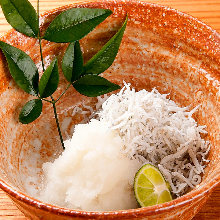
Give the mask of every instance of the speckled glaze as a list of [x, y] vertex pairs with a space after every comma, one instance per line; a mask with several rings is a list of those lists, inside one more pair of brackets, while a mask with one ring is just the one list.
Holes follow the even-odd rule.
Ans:
[[[171, 99], [183, 106], [200, 104], [201, 106], [195, 116], [199, 124], [207, 125], [208, 134], [205, 138], [211, 142], [211, 149], [209, 155], [210, 162], [205, 170], [202, 183], [195, 189], [183, 196], [170, 202], [159, 205], [144, 208], [111, 212], [91, 212], [71, 210], [43, 203], [32, 197], [26, 192], [26, 183], [32, 184], [34, 189], [38, 188], [34, 179], [30, 179], [34, 175], [40, 176], [42, 163], [53, 160], [61, 151], [56, 127], [51, 106], [45, 104], [42, 115], [34, 122], [28, 125], [23, 125], [18, 122], [18, 115], [21, 108], [31, 97], [20, 90], [11, 79], [4, 56], [0, 53], [0, 142], [1, 146], [0, 169], [0, 186], [14, 201], [18, 207], [24, 214], [32, 219], [157, 219], [191, 219], [204, 204], [213, 190], [220, 181], [220, 49], [220, 34], [196, 19], [175, 10], [160, 6], [139, 1], [128, 1], [124, 0], [114, 1], [96, 1], [79, 1], [75, 4], [50, 11], [42, 16], [41, 21], [42, 33], [48, 25], [53, 17], [68, 8], [76, 7], [108, 8], [114, 11], [113, 15], [85, 38], [81, 42], [85, 62], [119, 29], [127, 13], [129, 19], [121, 47], [115, 62], [104, 74], [106, 78], [121, 85], [124, 81], [129, 82], [137, 89], [145, 89], [150, 90], [155, 87], [162, 93], [169, 93]], [[63, 133], [71, 134], [74, 124], [78, 123], [83, 119], [79, 113], [72, 116], [74, 106], [84, 104], [94, 107], [95, 99], [87, 98], [78, 94], [72, 87], [58, 103], [58, 113], [61, 124], [68, 119], [68, 126], [62, 126]], [[12, 30], [1, 39], [23, 50], [30, 55], [41, 70], [38, 42], [34, 39], [28, 38]], [[60, 65], [66, 44], [57, 44], [43, 41], [43, 51], [46, 65], [57, 55]], [[56, 98], [63, 90], [68, 83], [61, 74], [59, 88], [55, 94]]]

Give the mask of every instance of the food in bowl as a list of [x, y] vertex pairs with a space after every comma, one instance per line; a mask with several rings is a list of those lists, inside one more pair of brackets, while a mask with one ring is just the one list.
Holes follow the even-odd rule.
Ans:
[[[157, 57], [155, 53], [150, 53], [153, 51], [155, 52], [155, 43], [150, 45], [153, 47], [148, 47], [148, 50], [143, 48], [138, 47], [139, 44], [140, 43], [134, 40], [138, 38], [134, 35], [139, 35], [139, 39], [142, 41], [144, 40], [142, 39], [140, 33], [144, 34], [143, 35], [145, 40], [152, 40], [152, 35], [156, 34], [153, 31], [151, 36], [150, 34], [152, 29], [150, 28], [148, 33], [147, 31], [146, 32], [138, 31], [134, 28], [137, 26], [132, 26], [132, 22], [141, 22], [138, 24], [142, 24], [142, 23], [138, 18], [133, 15], [135, 18], [135, 20], [130, 20], [130, 28], [132, 27], [132, 30], [136, 30], [136, 31], [130, 32], [128, 31], [126, 36], [129, 36], [129, 38], [129, 42], [131, 40], [133, 45], [134, 43], [134, 48], [139, 48], [139, 49], [136, 54], [135, 52], [136, 51], [132, 49], [133, 47], [129, 47], [129, 49], [134, 52], [133, 53], [129, 53], [129, 62], [128, 61], [124, 55], [124, 49], [128, 47], [124, 47], [128, 42], [126, 38], [125, 39], [121, 52], [119, 56], [119, 60], [116, 60], [115, 66], [114, 63], [112, 67], [107, 73], [110, 79], [114, 79], [114, 82], [120, 82], [120, 86], [123, 83], [119, 81], [118, 75], [122, 76], [121, 77], [120, 79], [125, 79], [125, 81], [130, 82], [131, 82], [134, 87], [139, 89], [146, 88], [150, 92], [152, 88], [156, 86], [158, 90], [162, 93], [166, 93], [170, 92], [170, 97], [182, 106], [186, 106], [190, 104], [191, 103], [195, 104], [195, 106], [199, 104], [199, 100], [203, 100], [200, 109], [196, 115], [197, 120], [201, 124], [206, 124], [207, 126], [208, 133], [208, 137], [211, 137], [210, 140], [213, 143], [217, 143], [213, 132], [215, 131], [210, 128], [210, 122], [216, 129], [219, 127], [214, 126], [216, 121], [214, 115], [212, 115], [213, 116], [213, 120], [207, 121], [205, 117], [202, 116], [201, 112], [205, 111], [204, 112], [211, 117], [212, 112], [211, 108], [209, 112], [208, 110], [207, 112], [208, 104], [207, 107], [203, 101], [206, 100], [205, 95], [206, 94], [204, 90], [203, 89], [203, 84], [199, 84], [202, 83], [197, 81], [197, 72], [196, 74], [192, 74], [192, 70], [185, 71], [185, 66], [181, 65], [182, 70], [178, 70], [179, 66], [177, 67], [177, 63], [172, 63], [172, 56], [170, 57], [170, 54], [167, 54], [167, 53]], [[181, 208], [182, 210], [187, 209], [188, 211], [189, 207], [189, 206], [185, 205], [190, 203], [188, 202], [193, 202], [193, 207], [195, 208], [193, 213], [185, 212], [178, 213], [182, 216], [191, 216], [195, 214], [195, 213], [198, 209], [198, 203], [194, 203], [199, 201], [199, 200], [204, 202], [204, 197], [207, 193], [207, 188], [203, 186], [206, 183], [207, 187], [210, 186], [209, 184], [207, 184], [208, 180], [210, 180], [210, 169], [216, 169], [214, 168], [213, 167], [213, 160], [211, 160], [209, 165], [206, 170], [202, 184], [191, 192], [181, 197], [176, 200], [164, 204], [142, 209], [129, 210], [125, 212], [120, 211], [112, 213], [107, 212], [105, 213], [102, 212], [98, 213], [93, 213], [83, 212], [71, 210], [65, 209], [58, 207], [57, 212], [57, 213], [61, 214], [61, 216], [69, 215], [73, 215], [78, 216], [76, 215], [85, 216], [96, 216], [96, 217], [101, 215], [110, 216], [121, 216], [125, 214], [122, 213], [127, 213], [124, 215], [126, 215], [130, 217], [135, 216], [144, 216], [153, 214], [159, 215], [164, 217], [165, 216], [167, 212], [169, 212], [169, 216], [174, 214], [175, 210]], [[50, 150], [55, 148], [52, 147], [54, 142], [48, 142], [47, 148], [43, 148], [45, 143], [44, 141], [42, 147], [38, 144], [40, 143], [36, 141], [35, 144], [41, 151], [39, 161], [42, 160], [42, 156], [44, 155], [48, 157], [52, 156], [50, 159], [51, 161], [53, 157], [53, 150]], [[50, 212], [51, 213], [49, 214], [57, 215], [54, 211], [56, 207], [49, 205], [46, 206], [45, 204], [33, 199], [33, 201], [37, 201], [35, 204], [39, 205], [38, 208], [31, 202], [31, 206], [38, 209], [38, 211], [46, 210]], [[19, 154], [21, 156], [21, 160], [20, 173], [25, 167], [25, 163], [23, 163], [23, 161], [28, 162], [23, 155], [27, 155], [28, 152], [30, 152], [29, 156], [33, 159], [32, 155], [34, 154], [33, 150], [36, 152], [37, 149], [33, 148], [31, 144], [31, 142], [28, 148], [28, 149], [32, 148], [32, 151], [26, 151], [24, 144], [23, 146], [23, 150], [21, 155]], [[179, 40], [178, 36], [178, 32], [174, 32], [176, 33], [176, 38], [175, 38], [171, 38], [175, 41], [171, 42], [168, 40], [162, 43], [160, 42], [165, 40], [163, 36], [169, 33], [172, 33], [172, 28], [169, 27], [170, 22], [168, 22], [168, 32], [164, 32], [164, 35], [161, 35], [161, 41], [159, 40], [155, 41], [158, 43], [160, 43], [165, 46], [169, 49], [169, 43], [173, 45], [173, 43], [177, 43], [174, 39]], [[142, 61], [141, 56], [138, 56], [142, 51], [149, 54], [148, 55], [148, 56], [143, 56], [144, 59], [149, 56], [150, 57], [152, 61], [151, 63], [148, 59], [145, 64], [146, 65], [145, 67], [141, 65], [142, 68], [137, 66], [140, 65]], [[129, 63], [134, 61], [134, 57], [136, 57], [137, 55], [138, 59], [136, 59], [136, 64], [139, 64], [134, 66], [138, 67], [139, 68], [137, 68], [134, 76], [134, 71], [130, 71], [130, 68]], [[34, 137], [34, 134], [33, 136], [31, 135], [33, 131], [30, 126], [28, 126], [29, 130], [28, 134], [23, 128], [22, 130], [24, 135], [27, 136], [26, 140], [30, 140], [30, 136]], [[41, 116], [40, 120], [38, 120], [38, 123], [34, 123], [35, 127], [36, 125], [36, 130], [40, 130], [40, 126], [38, 125], [42, 125], [42, 123], [41, 119], [46, 117]], [[166, 60], [163, 60], [163, 63], [157, 62], [159, 58], [166, 57], [166, 55], [171, 59], [166, 64]], [[158, 64], [156, 65], [154, 64], [156, 69], [158, 67], [163, 68], [164, 67], [163, 71], [160, 72], [159, 68], [154, 71], [155, 74], [151, 71], [153, 67], [152, 63], [154, 62]], [[156, 33], [160, 35], [160, 29], [157, 29], [157, 25], [156, 27], [152, 22], [150, 26], [151, 27], [156, 29], [153, 29], [157, 32]], [[65, 108], [64, 109], [62, 105], [60, 105], [60, 115], [59, 115], [62, 124], [62, 120], [64, 117], [61, 113]], [[124, 67], [118, 70], [117, 75], [115, 70], [116, 70], [120, 61], [123, 61], [122, 67]], [[213, 102], [209, 99], [209, 105], [213, 107], [214, 110], [218, 104]], [[212, 144], [211, 152], [210, 153], [209, 157], [212, 158], [212, 152], [216, 150], [215, 144]], [[146, 14], [151, 13], [155, 10], [157, 10], [155, 8], [151, 6], [150, 8], [145, 8], [150, 10], [150, 12], [149, 13], [146, 9]], [[174, 19], [175, 21], [175, 12], [169, 11], [166, 15], [171, 15]], [[188, 59], [188, 60], [191, 64], [195, 65], [194, 61], [196, 61], [193, 59]], [[80, 96], [76, 96], [79, 100], [80, 102], [85, 100]], [[27, 199], [25, 198], [29, 198], [32, 202], [31, 198], [26, 195], [25, 196], [24, 200], [26, 205]], [[17, 145], [18, 152], [20, 152], [21, 148], [19, 142]], [[181, 86], [177, 84], [178, 79], [182, 79], [181, 84], [182, 82]], [[176, 69], [170, 69], [169, 63], [170, 64], [171, 62], [173, 67], [176, 67]], [[75, 119], [74, 123], [78, 122], [77, 117], [81, 117], [79, 115], [73, 119]], [[195, 52], [196, 50], [197, 49], [191, 47], [191, 52]], [[40, 135], [45, 138], [45, 134], [40, 132]], [[209, 62], [211, 64], [215, 58], [210, 55], [213, 59]], [[149, 71], [144, 71], [143, 67], [144, 69], [148, 68], [149, 66]], [[179, 51], [181, 52], [182, 48], [183, 47], [178, 47]], [[87, 49], [84, 43], [83, 48], [86, 50]], [[203, 75], [200, 75], [200, 80], [202, 80]], [[197, 197], [191, 197], [197, 194], [198, 193], [199, 193]], [[199, 92], [195, 89], [197, 88], [201, 89]], [[49, 112], [47, 107], [47, 113], [48, 115], [51, 113]], [[49, 136], [48, 135], [46, 139], [51, 140]], [[146, 38], [145, 33], [149, 34], [148, 38], [147, 36]], [[215, 34], [211, 33], [213, 34], [212, 36], [214, 40]], [[42, 140], [40, 136], [36, 136], [41, 140]], [[56, 46], [57, 45], [53, 45], [54, 50]], [[176, 30], [178, 31], [181, 29], [181, 25], [180, 28]], [[73, 90], [70, 91], [74, 94], [75, 94]], [[187, 49], [184, 53], [188, 53]], [[182, 60], [184, 64], [185, 64], [185, 60]], [[190, 87], [188, 85], [187, 87], [189, 81], [190, 83]], [[180, 88], [184, 87], [184, 90], [184, 91]], [[147, 28], [148, 27], [147, 25], [145, 30], [148, 30]], [[214, 87], [212, 91], [214, 94]], [[65, 103], [67, 107], [68, 109], [68, 107], [67, 103]], [[49, 133], [50, 129], [46, 131]], [[189, 88], [192, 88], [191, 89], [190, 91], [189, 93]], [[47, 124], [50, 125], [51, 121]], [[124, 70], [121, 73], [120, 70]], [[172, 84], [168, 83], [172, 81]], [[194, 93], [191, 91], [197, 91]], [[68, 94], [70, 98], [70, 93], [68, 93]], [[184, 204], [180, 203], [184, 201]], [[32, 210], [28, 210], [29, 213]], [[214, 48], [212, 52], [214, 51], [215, 47], [212, 48]], [[162, 14], [160, 18], [161, 20], [162, 16]], [[183, 20], [187, 23], [188, 25], [187, 21]], [[132, 38], [130, 36], [135, 36]], [[183, 40], [184, 44], [186, 42]], [[206, 59], [208, 59], [209, 60], [210, 59], [206, 57]], [[192, 78], [187, 78], [190, 76]], [[66, 98], [65, 100], [70, 100]], [[164, 8], [163, 10], [167, 11]], [[204, 51], [204, 48], [201, 50]], [[204, 193], [202, 195], [201, 192], [202, 192]], [[139, 7], [137, 8], [141, 8], [143, 7]], [[177, 22], [178, 24], [178, 20], [177, 18]], [[138, 26], [139, 30], [140, 26]], [[185, 39], [184, 35], [183, 39]], [[178, 51], [177, 49], [173, 49]], [[166, 68], [167, 66], [168, 64], [168, 68]], [[62, 104], [64, 105], [64, 101]], [[91, 105], [92, 107], [92, 103], [90, 103]], [[20, 204], [22, 205], [22, 201]], [[141, 28], [143, 28], [145, 31], [144, 27]], [[134, 10], [134, 8], [131, 9]], [[151, 17], [154, 18], [154, 16]], [[180, 62], [180, 60], [177, 61]], [[203, 68], [205, 68], [204, 65]], [[186, 82], [186, 85], [184, 84]], [[74, 104], [74, 102], [71, 103]], [[207, 69], [206, 70], [209, 72]], [[148, 82], [150, 81], [151, 83]], [[19, 95], [19, 90], [18, 93]], [[47, 128], [48, 129], [49, 125]], [[42, 126], [41, 129], [43, 128]], [[212, 178], [215, 179], [217, 178]], [[50, 211], [49, 210], [50, 207]]]
[[[167, 98], [167, 95], [162, 95], [155, 89], [150, 92], [143, 90], [136, 92], [131, 88], [127, 83], [118, 94], [113, 94], [103, 102], [101, 98], [97, 106], [103, 106], [97, 113], [98, 119], [93, 119], [86, 124], [77, 124], [72, 137], [64, 142], [65, 146], [64, 152], [53, 162], [46, 163], [42, 166], [44, 171], [42, 185], [38, 191], [29, 192], [30, 186], [25, 190], [36, 198], [45, 202], [65, 207], [90, 211], [106, 211], [137, 208], [138, 206], [135, 200], [135, 194], [138, 203], [144, 206], [154, 205], [158, 203], [167, 202], [171, 200], [170, 189], [174, 199], [192, 189], [201, 182], [201, 176], [204, 172], [206, 157], [209, 150], [208, 142], [201, 138], [201, 134], [206, 133], [203, 126], [198, 126], [196, 122], [192, 117], [197, 107], [189, 111], [185, 108], [178, 107], [175, 103]], [[149, 167], [148, 172], [152, 179], [147, 180], [144, 173], [135, 182], [135, 189], [133, 186], [136, 172], [146, 163], [154, 165], [161, 172], [165, 179], [164, 181], [158, 177], [159, 173]], [[145, 202], [140, 202], [141, 198]]]

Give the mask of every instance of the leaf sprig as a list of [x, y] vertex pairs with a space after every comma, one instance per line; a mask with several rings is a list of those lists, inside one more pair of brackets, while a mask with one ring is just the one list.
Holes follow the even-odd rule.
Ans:
[[[52, 104], [59, 134], [62, 146], [64, 147], [63, 139], [60, 128], [56, 108], [56, 104], [65, 93], [71, 85], [80, 93], [89, 97], [95, 97], [118, 89], [121, 87], [98, 75], [111, 66], [118, 52], [127, 22], [127, 18], [122, 26], [114, 36], [84, 65], [83, 56], [79, 41], [81, 39], [93, 30], [98, 25], [113, 13], [107, 9], [73, 8], [65, 11], [55, 17], [46, 30], [44, 35], [41, 37], [39, 25], [39, 0], [38, 5], [37, 12], [28, 0], [0, 0], [0, 3], [4, 14], [9, 24], [19, 32], [29, 37], [37, 38], [39, 40], [41, 60], [43, 68], [43, 74], [40, 80], [38, 70], [32, 59], [25, 52], [0, 40], [0, 47], [6, 58], [10, 73], [16, 83], [21, 89], [35, 98], [27, 102], [22, 109], [19, 116], [19, 121], [24, 124], [30, 123], [37, 119], [41, 114], [43, 106], [43, 100]], [[69, 84], [56, 100], [52, 96], [58, 87], [59, 81], [58, 62], [56, 57], [45, 70], [43, 58], [41, 40], [43, 39], [58, 43], [69, 43], [62, 60], [62, 71]]]

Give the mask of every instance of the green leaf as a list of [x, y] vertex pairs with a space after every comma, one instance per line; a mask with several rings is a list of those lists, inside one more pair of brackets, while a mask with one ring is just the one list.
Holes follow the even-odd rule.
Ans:
[[85, 75], [74, 83], [73, 82], [73, 87], [80, 93], [86, 96], [90, 97], [94, 97], [107, 93], [111, 92], [115, 90], [120, 89], [120, 86], [117, 85], [110, 82], [104, 78], [101, 77], [96, 75]]
[[33, 99], [25, 104], [20, 113], [19, 117], [19, 121], [24, 124], [27, 124], [32, 122], [39, 117], [42, 111], [42, 101], [39, 99]]
[[36, 12], [34, 8], [28, 0], [0, 0], [0, 3], [4, 14], [6, 19], [10, 25], [18, 31], [30, 37], [37, 37], [39, 28], [38, 27], [38, 17]]
[[45, 98], [52, 95], [56, 90], [58, 86], [59, 81], [58, 64], [57, 58], [55, 58], [50, 65], [45, 71], [42, 76], [39, 83], [39, 91], [41, 98]]
[[38, 94], [38, 81], [39, 77], [38, 70], [35, 64], [31, 58], [25, 53], [21, 50], [8, 44], [1, 41], [0, 42], [0, 47], [2, 50], [6, 58], [9, 68], [10, 72], [16, 83], [19, 87], [29, 94], [37, 96]]
[[83, 69], [83, 59], [82, 52], [80, 48], [80, 45], [78, 41], [72, 43], [70, 43], [64, 55], [62, 63], [62, 70], [66, 79], [70, 82], [74, 82], [76, 80], [81, 76]]
[[99, 24], [103, 21], [112, 13], [110, 10], [106, 9], [100, 9], [78, 8], [73, 8], [63, 12], [54, 19], [51, 23], [47, 29], [43, 38], [50, 41], [55, 42], [62, 43], [71, 42], [79, 40], [89, 33], [90, 32]]
[[84, 73], [82, 74], [95, 74], [97, 75], [103, 72], [111, 66], [118, 52], [123, 35], [124, 32], [126, 27], [127, 21], [127, 17], [123, 25], [119, 31], [103, 46], [101, 50], [97, 53], [85, 64], [84, 69]]

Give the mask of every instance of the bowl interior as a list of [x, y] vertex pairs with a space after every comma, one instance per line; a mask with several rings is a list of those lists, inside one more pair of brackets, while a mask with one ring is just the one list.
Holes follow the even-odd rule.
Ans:
[[[156, 87], [160, 93], [169, 93], [169, 97], [181, 106], [189, 106], [193, 107], [200, 105], [199, 111], [194, 115], [199, 125], [206, 125], [208, 133], [205, 137], [211, 144], [211, 149], [208, 158], [210, 162], [205, 170], [202, 183], [194, 191], [207, 188], [219, 180], [220, 163], [219, 158], [220, 136], [220, 65], [219, 61], [220, 49], [220, 35], [203, 24], [190, 17], [166, 8], [144, 3], [129, 3], [125, 4], [120, 2], [106, 3], [104, 6], [98, 3], [89, 3], [83, 6], [111, 8], [115, 13], [86, 37], [80, 41], [85, 62], [97, 52], [120, 27], [128, 12], [129, 20], [118, 55], [114, 63], [103, 75], [110, 80], [123, 86], [123, 81], [128, 82], [138, 90], [145, 89], [149, 91]], [[4, 56], [0, 53], [0, 74], [1, 82], [0, 95], [1, 99], [0, 112], [0, 136], [1, 146], [0, 169], [0, 178], [13, 188], [23, 192], [30, 196], [38, 187], [42, 172], [42, 163], [54, 160], [62, 151], [51, 106], [44, 103], [43, 114], [34, 122], [25, 126], [18, 122], [18, 115], [22, 107], [31, 97], [20, 90], [14, 83], [9, 74]], [[74, 89], [70, 88], [64, 97], [57, 105], [62, 132], [67, 139], [73, 133], [74, 125], [85, 120], [80, 111], [76, 111], [77, 106], [83, 108], [90, 116], [92, 109], [96, 111], [97, 98], [88, 98], [78, 94]], [[38, 41], [28, 38], [12, 30], [2, 40], [28, 52], [41, 71]], [[59, 61], [59, 69], [67, 44], [56, 44], [43, 41], [43, 49], [46, 65], [57, 55]], [[62, 8], [43, 15], [42, 33], [54, 15], [59, 13], [66, 8]], [[56, 98], [64, 89], [67, 83], [61, 73], [59, 88], [55, 94]]]

